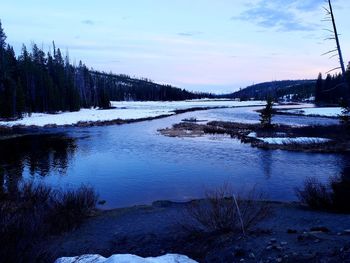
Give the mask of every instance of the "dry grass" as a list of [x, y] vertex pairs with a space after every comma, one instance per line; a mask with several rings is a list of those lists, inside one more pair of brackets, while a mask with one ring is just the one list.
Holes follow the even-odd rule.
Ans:
[[230, 232], [244, 234], [262, 220], [268, 216], [270, 211], [268, 203], [263, 201], [263, 195], [257, 195], [254, 190], [251, 191], [243, 197], [235, 194], [231, 187], [225, 184], [224, 186], [212, 191], [208, 191], [204, 200], [192, 201], [188, 209], [188, 214], [192, 222], [187, 227], [187, 229], [197, 232], [216, 232], [225, 233]]
[[306, 205], [314, 209], [327, 209], [330, 207], [331, 203], [330, 189], [324, 184], [314, 177], [311, 177], [306, 179], [302, 188], [297, 188], [296, 191], [298, 197], [301, 203]]
[[46, 262], [49, 255], [36, 244], [38, 242], [49, 235], [56, 234], [69, 230], [79, 225], [83, 220], [95, 207], [97, 200], [97, 196], [93, 189], [85, 186], [83, 186], [75, 190], [63, 191], [56, 191], [49, 187], [41, 184], [23, 183], [19, 187], [17, 192], [13, 195], [5, 193], [0, 201], [0, 254], [1, 262]]
[[316, 178], [313, 177], [306, 179], [302, 188], [297, 188], [296, 191], [297, 194], [301, 203], [308, 206], [313, 209], [324, 210], [336, 212], [346, 213], [350, 213], [350, 205], [349, 201], [350, 197], [350, 176], [349, 171], [345, 171], [339, 176], [331, 177], [328, 184], [322, 183]]

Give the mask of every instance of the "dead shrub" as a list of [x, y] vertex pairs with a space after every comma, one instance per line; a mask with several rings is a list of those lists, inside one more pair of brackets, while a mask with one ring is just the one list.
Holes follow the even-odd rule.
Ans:
[[206, 193], [206, 198], [202, 200], [192, 201], [188, 207], [188, 214], [191, 222], [187, 227], [189, 230], [197, 232], [213, 232], [226, 233], [230, 232], [237, 233], [242, 232], [243, 236], [250, 229], [254, 227], [255, 225], [268, 216], [270, 209], [268, 203], [263, 201], [263, 195], [257, 195], [254, 189], [244, 196], [234, 194], [234, 192], [230, 186], [224, 184], [224, 186]]
[[49, 256], [43, 247], [39, 247], [38, 245], [42, 239], [53, 233], [57, 234], [71, 229], [81, 224], [84, 218], [95, 208], [97, 200], [97, 196], [94, 190], [89, 187], [83, 186], [75, 190], [61, 191], [57, 191], [46, 185], [29, 183], [22, 183], [18, 188], [17, 192], [12, 194], [5, 193], [0, 201], [0, 254], [1, 262], [45, 262]]
[[296, 192], [300, 202], [305, 205], [313, 209], [324, 210], [336, 212], [346, 213], [350, 213], [350, 205], [349, 201], [350, 195], [350, 174], [348, 168], [339, 176], [331, 177], [328, 183], [321, 183], [316, 177], [311, 177], [306, 179], [302, 188], [297, 188]]
[[312, 208], [315, 209], [327, 209], [331, 206], [331, 202], [330, 189], [325, 184], [321, 183], [318, 179], [314, 177], [311, 177], [306, 179], [302, 188], [296, 188], [296, 193], [301, 203], [307, 205]]

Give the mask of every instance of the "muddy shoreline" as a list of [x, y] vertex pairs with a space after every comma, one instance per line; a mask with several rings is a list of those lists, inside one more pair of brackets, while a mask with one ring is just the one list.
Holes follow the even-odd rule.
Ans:
[[286, 203], [270, 202], [272, 214], [250, 230], [246, 237], [239, 233], [190, 233], [181, 226], [187, 222], [186, 209], [190, 203], [176, 203], [168, 201], [158, 201], [149, 206], [138, 206], [99, 212], [87, 220], [80, 228], [60, 236], [52, 237], [44, 242], [46, 249], [50, 250], [54, 258], [87, 254], [99, 254], [106, 257], [118, 253], [124, 254], [129, 253], [145, 257], [162, 255], [168, 253], [175, 253], [184, 254], [200, 262], [347, 262], [350, 258], [350, 215], [334, 214], [309, 210], [297, 203]]

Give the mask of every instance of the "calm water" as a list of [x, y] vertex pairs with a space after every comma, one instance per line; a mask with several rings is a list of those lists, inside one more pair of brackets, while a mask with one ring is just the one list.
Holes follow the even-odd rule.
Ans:
[[[313, 175], [325, 180], [330, 176], [337, 175], [347, 168], [350, 159], [348, 155], [302, 153], [282, 151], [269, 151], [253, 148], [236, 140], [224, 137], [182, 138], [169, 138], [158, 134], [157, 129], [168, 127], [184, 118], [195, 117], [202, 120], [225, 120], [257, 122], [259, 115], [251, 110], [256, 108], [237, 108], [235, 109], [221, 109], [188, 113], [157, 120], [117, 126], [82, 128], [65, 128], [48, 131], [7, 140], [0, 140], [0, 164], [3, 168], [0, 176], [6, 187], [15, 189], [20, 178], [43, 181], [56, 187], [76, 187], [83, 183], [92, 185], [100, 193], [100, 198], [108, 201], [104, 207], [109, 208], [140, 204], [146, 204], [159, 199], [184, 200], [192, 198], [202, 197], [205, 190], [230, 182], [237, 190], [248, 189], [254, 187], [264, 192], [273, 200], [295, 200], [294, 187], [299, 186], [307, 176]], [[311, 118], [287, 116], [276, 116], [274, 121], [299, 125], [320, 123], [325, 125], [338, 122], [336, 120], [321, 118]]]

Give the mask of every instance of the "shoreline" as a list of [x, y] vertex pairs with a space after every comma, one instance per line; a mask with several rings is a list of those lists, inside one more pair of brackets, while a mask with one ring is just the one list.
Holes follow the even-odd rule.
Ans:
[[141, 205], [102, 211], [100, 210], [77, 229], [59, 236], [49, 238], [44, 242], [54, 253], [55, 258], [66, 256], [74, 256], [86, 254], [99, 254], [106, 257], [116, 254], [135, 254], [142, 257], [159, 256], [168, 253], [183, 254], [199, 262], [239, 262], [243, 259], [247, 262], [306, 262], [312, 260], [317, 263], [319, 259], [334, 260], [324, 262], [340, 262], [345, 258], [350, 260], [350, 215], [330, 213], [310, 210], [295, 202], [268, 202], [272, 210], [271, 215], [252, 228], [244, 239], [240, 233], [187, 233], [182, 226], [186, 223], [186, 211], [188, 205], [194, 201], [182, 203], [167, 201], [157, 201], [149, 205]]
[[35, 125], [14, 125], [12, 126], [0, 125], [0, 133], [3, 132], [18, 130], [16, 131], [34, 129], [38, 130], [43, 129], [73, 127], [90, 127], [99, 126], [120, 125], [148, 121], [165, 118], [189, 112], [210, 110], [215, 109], [250, 107], [256, 107], [262, 105], [253, 105], [251, 106], [239, 106], [235, 107], [229, 106], [205, 107], [196, 107], [185, 109], [174, 110], [173, 113], [158, 115], [160, 116], [131, 119], [120, 119], [120, 118], [112, 120], [100, 121], [82, 121], [72, 124], [59, 125], [55, 124], [48, 124], [43, 126]]
[[184, 121], [179, 123], [174, 124], [170, 127], [158, 130], [163, 136], [174, 137], [200, 137], [213, 134], [216, 135], [226, 135], [234, 139], [238, 139], [243, 143], [249, 144], [253, 147], [269, 150], [281, 150], [320, 153], [338, 153], [350, 151], [350, 146], [347, 139], [348, 134], [345, 128], [340, 125], [320, 126], [292, 126], [276, 124], [269, 128], [265, 128], [258, 124], [248, 124], [235, 122], [213, 121], [204, 124], [200, 124], [193, 122]]

